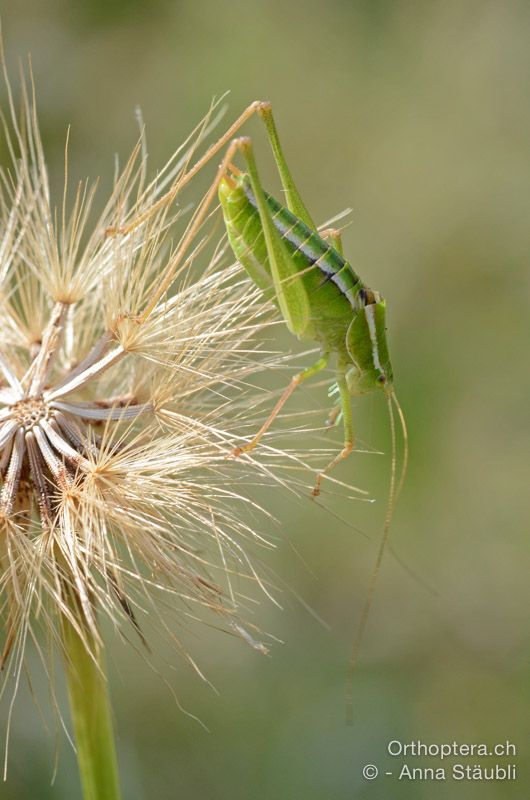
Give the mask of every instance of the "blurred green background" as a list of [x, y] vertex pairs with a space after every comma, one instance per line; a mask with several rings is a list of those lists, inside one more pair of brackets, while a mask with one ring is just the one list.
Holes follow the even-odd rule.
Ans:
[[[8, 61], [32, 54], [42, 128], [51, 167], [61, 168], [65, 129], [72, 124], [70, 159], [75, 174], [109, 174], [114, 152], [125, 155], [137, 136], [134, 108], [140, 104], [147, 125], [151, 168], [161, 165], [206, 109], [212, 96], [230, 89], [230, 121], [254, 98], [272, 99], [293, 174], [314, 216], [322, 222], [351, 205], [351, 223], [345, 232], [345, 249], [364, 279], [387, 297], [391, 345], [398, 392], [410, 426], [411, 466], [392, 534], [396, 551], [439, 594], [434, 598], [389, 557], [385, 562], [355, 684], [355, 725], [344, 724], [345, 675], [353, 631], [366, 588], [381, 524], [389, 467], [388, 458], [357, 454], [340, 473], [368, 489], [380, 502], [370, 506], [333, 498], [333, 510], [370, 535], [370, 541], [303, 499], [296, 503], [271, 490], [263, 499], [281, 519], [284, 542], [269, 564], [331, 627], [326, 630], [286, 591], [281, 611], [264, 601], [255, 618], [282, 641], [266, 659], [229, 637], [206, 628], [193, 631], [186, 643], [220, 694], [216, 695], [168, 651], [160, 656], [174, 662], [169, 676], [182, 704], [208, 726], [208, 733], [178, 709], [158, 676], [117, 640], [111, 644], [112, 685], [126, 800], [193, 798], [273, 800], [464, 798], [527, 798], [530, 794], [528, 758], [530, 694], [528, 472], [528, 213], [530, 209], [530, 6], [525, 0], [392, 2], [382, 0], [200, 1], [93, 0], [89, 2], [3, 0], [2, 23]], [[388, 740], [433, 742], [515, 742], [519, 777], [512, 783], [398, 782], [398, 759], [385, 754]], [[79, 797], [75, 760], [66, 742], [60, 743], [58, 775], [50, 786], [55, 739], [41, 724], [28, 691], [21, 690], [11, 728], [9, 781], [0, 788], [2, 800]], [[381, 397], [355, 402], [358, 436], [371, 447], [388, 449], [387, 424]], [[277, 180], [261, 129], [251, 124], [267, 185], [277, 191]], [[308, 408], [325, 407], [325, 390], [310, 386], [299, 395]], [[367, 783], [360, 772], [366, 762], [395, 773]], [[293, 338], [278, 333], [278, 346], [297, 349]], [[409, 758], [411, 767], [433, 764], [427, 759]]]

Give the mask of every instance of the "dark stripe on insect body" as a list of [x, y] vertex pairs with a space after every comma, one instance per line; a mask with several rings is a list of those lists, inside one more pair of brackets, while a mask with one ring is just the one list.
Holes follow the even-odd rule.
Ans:
[[[336, 249], [324, 242], [321, 237], [271, 196], [265, 193], [265, 197], [271, 211], [272, 220], [275, 227], [284, 239], [294, 247], [296, 252], [300, 252], [307, 261], [309, 266], [316, 266], [324, 275], [323, 284], [331, 280], [355, 311], [364, 306], [363, 298], [359, 297], [362, 286], [360, 279], [353, 271], [349, 263], [338, 253]], [[257, 203], [251, 188], [243, 182], [243, 189], [250, 204], [257, 210]]]

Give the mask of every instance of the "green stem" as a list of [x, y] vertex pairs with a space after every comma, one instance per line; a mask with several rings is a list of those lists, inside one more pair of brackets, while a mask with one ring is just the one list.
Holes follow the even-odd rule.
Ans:
[[[66, 673], [70, 705], [76, 740], [78, 766], [85, 800], [120, 800], [121, 796], [111, 711], [105, 668], [105, 662], [101, 648], [79, 613], [77, 613], [78, 623], [85, 633], [82, 638], [71, 622], [63, 617], [62, 630]], [[80, 610], [70, 596], [71, 611]]]

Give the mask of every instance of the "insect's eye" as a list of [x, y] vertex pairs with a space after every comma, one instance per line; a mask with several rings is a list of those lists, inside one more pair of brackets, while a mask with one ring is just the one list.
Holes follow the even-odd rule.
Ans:
[[382, 384], [386, 383], [386, 378], [384, 375], [380, 374], [377, 378], [377, 382], [380, 384]]

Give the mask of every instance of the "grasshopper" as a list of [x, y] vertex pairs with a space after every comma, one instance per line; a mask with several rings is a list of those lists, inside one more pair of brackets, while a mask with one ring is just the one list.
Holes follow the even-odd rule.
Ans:
[[295, 389], [306, 380], [327, 367], [333, 355], [336, 363], [336, 388], [339, 398], [338, 406], [330, 416], [330, 423], [342, 415], [344, 434], [343, 449], [317, 477], [312, 496], [319, 496], [323, 478], [341, 461], [349, 456], [354, 446], [354, 432], [350, 397], [378, 391], [386, 395], [391, 418], [393, 402], [399, 409], [393, 387], [393, 376], [386, 336], [386, 304], [382, 296], [364, 283], [344, 256], [340, 232], [332, 229], [319, 233], [293, 181], [280, 144], [270, 104], [262, 102], [257, 111], [264, 120], [286, 199], [285, 207], [262, 189], [250, 139], [242, 137], [234, 143], [245, 159], [247, 172], [233, 168], [219, 180], [218, 193], [232, 250], [253, 281], [279, 309], [290, 331], [300, 339], [308, 339], [318, 343], [322, 351], [321, 357], [311, 366], [294, 376], [270, 414], [252, 440], [233, 452], [238, 456], [255, 448]]
[[[355, 443], [350, 398], [378, 390], [386, 396], [393, 431], [392, 403], [396, 407], [401, 423], [405, 446], [402, 482], [406, 465], [406, 431], [404, 419], [393, 388], [393, 376], [386, 336], [386, 304], [382, 296], [364, 283], [344, 256], [340, 232], [332, 229], [319, 233], [294, 183], [280, 143], [270, 102], [254, 101], [192, 167], [184, 171], [170, 190], [156, 201], [148, 212], [117, 232], [125, 235], [141, 224], [160, 207], [172, 201], [183, 187], [228, 143], [227, 149], [214, 180], [195, 213], [170, 263], [165, 270], [141, 316], [141, 321], [145, 320], [170, 287], [175, 275], [217, 194], [222, 208], [228, 236], [233, 252], [254, 282], [278, 307], [290, 331], [299, 338], [317, 341], [323, 353], [313, 365], [294, 376], [267, 419], [251, 441], [233, 451], [235, 457], [255, 448], [295, 389], [306, 380], [327, 367], [332, 356], [336, 359], [336, 386], [340, 403], [330, 416], [330, 424], [342, 416], [344, 432], [343, 449], [317, 477], [312, 496], [319, 496], [323, 478], [352, 452]], [[248, 137], [233, 138], [240, 127], [256, 113], [263, 118], [286, 200], [285, 207], [263, 190], [260, 180], [251, 141]], [[242, 172], [231, 163], [238, 152], [244, 157], [248, 172]]]
[[[395, 394], [386, 333], [386, 304], [382, 296], [364, 283], [344, 256], [340, 232], [332, 229], [319, 233], [295, 185], [280, 143], [270, 103], [256, 101], [249, 106], [234, 123], [153, 207], [152, 211], [174, 198], [183, 186], [224, 146], [228, 146], [213, 182], [198, 208], [171, 263], [158, 284], [143, 314], [146, 318], [170, 286], [179, 265], [217, 195], [222, 209], [229, 241], [233, 252], [252, 280], [279, 309], [290, 331], [300, 339], [312, 340], [320, 345], [322, 353], [316, 362], [293, 377], [262, 426], [248, 443], [235, 449], [231, 455], [237, 457], [254, 449], [297, 387], [327, 367], [334, 356], [338, 402], [330, 416], [330, 424], [342, 417], [344, 436], [342, 450], [317, 476], [312, 495], [318, 497], [324, 477], [350, 455], [354, 447], [354, 429], [350, 398], [376, 391], [385, 395], [388, 408], [392, 445], [392, 464], [389, 495], [382, 536], [353, 648], [351, 670], [355, 664], [367, 622], [373, 594], [388, 539], [393, 511], [404, 481], [408, 457], [408, 438], [404, 416]], [[263, 190], [251, 142], [248, 137], [233, 138], [240, 127], [256, 112], [264, 122], [285, 197], [286, 207]], [[397, 480], [395, 408], [400, 421], [403, 441], [403, 458], [400, 476]], [[247, 170], [243, 172], [231, 163], [238, 152], [243, 157]], [[144, 221], [142, 217], [124, 232]]]

